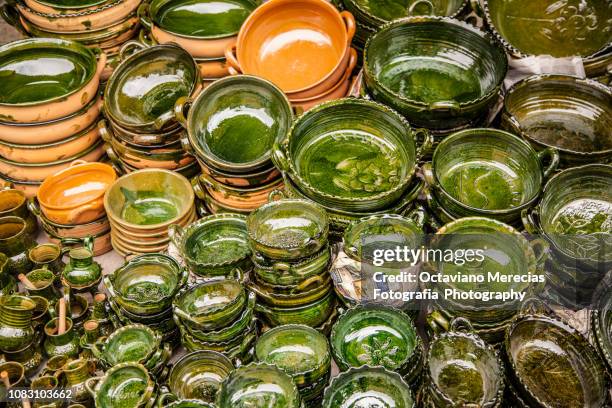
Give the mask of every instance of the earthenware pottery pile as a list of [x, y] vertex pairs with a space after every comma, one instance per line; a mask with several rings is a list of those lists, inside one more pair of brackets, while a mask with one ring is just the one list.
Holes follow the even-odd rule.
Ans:
[[97, 50], [89, 49], [76, 42], [59, 39], [28, 39], [8, 43], [0, 47], [0, 74], [3, 78], [0, 88], [0, 172], [1, 178], [13, 184], [15, 188], [23, 191], [30, 197], [36, 194], [38, 187], [45, 178], [69, 166], [74, 160], [97, 161], [103, 154], [103, 148], [95, 124], [101, 105], [98, 93], [100, 78], [107, 56]]
[[[115, 170], [109, 165], [101, 163], [90, 163], [80, 160], [70, 163], [69, 167], [46, 178], [36, 194], [37, 200], [30, 202], [30, 208], [38, 217], [44, 230], [50, 241], [56, 244], [69, 244], [89, 236], [93, 237], [93, 247], [94, 255], [98, 256], [112, 250], [110, 228], [103, 201], [105, 192], [117, 178]], [[51, 262], [62, 257], [55, 251], [48, 248], [39, 250], [32, 254], [36, 259], [47, 260]]]
[[228, 46], [235, 43], [240, 28], [246, 19], [261, 1], [257, 0], [224, 0], [220, 1], [204, 0], [189, 1], [185, 0], [155, 0], [141, 5], [138, 10], [138, 15], [149, 40], [155, 43], [174, 43], [178, 44], [190, 53], [198, 63], [201, 75], [205, 82], [210, 83], [215, 80], [229, 75], [229, 67], [225, 59], [225, 51]]
[[137, 256], [131, 259], [118, 269], [104, 277], [104, 285], [110, 294], [109, 303], [117, 319], [122, 325], [139, 324], [147, 326], [163, 336], [163, 340], [169, 342], [174, 346], [178, 339], [178, 331], [172, 317], [172, 299], [185, 284], [188, 276], [188, 271], [182, 267], [171, 257], [156, 253]]
[[329, 273], [330, 249], [328, 242], [329, 223], [326, 213], [322, 207], [310, 201], [297, 199], [279, 199], [263, 206], [251, 213], [247, 218], [247, 229], [254, 268], [249, 284], [250, 289], [257, 294], [256, 310], [263, 320], [273, 327], [290, 323], [302, 324], [327, 331], [335, 316], [336, 298]]
[[169, 234], [171, 239], [190, 271], [195, 275], [206, 278], [211, 278], [223, 276], [235, 278], [241, 280], [253, 267], [250, 257], [251, 253], [246, 226], [246, 217], [238, 214], [224, 213], [204, 217], [184, 228], [177, 225], [170, 225]]
[[222, 353], [237, 365], [250, 362], [253, 357], [253, 346], [257, 337], [258, 329], [254, 315], [255, 295], [246, 289], [242, 283], [235, 279], [216, 279], [185, 288], [176, 295], [173, 301], [174, 320], [180, 329], [182, 345], [189, 351], [204, 350], [216, 351]]
[[450, 331], [436, 337], [430, 342], [427, 360], [426, 380], [422, 390], [424, 406], [433, 408], [472, 404], [483, 407], [500, 407], [502, 402], [504, 389], [504, 368], [496, 351], [479, 337], [473, 333], [470, 323], [466, 319], [458, 318], [451, 323]]
[[240, 75], [222, 79], [209, 86], [195, 99], [179, 99], [175, 109], [176, 117], [186, 130], [187, 136], [183, 141], [184, 147], [196, 157], [202, 169], [202, 174], [191, 181], [195, 191], [210, 213], [230, 212], [247, 214], [267, 202], [270, 191], [283, 188], [280, 174], [271, 161], [271, 150], [275, 142], [284, 137], [291, 125], [293, 118], [291, 106], [283, 92], [270, 82], [253, 76]]
[[305, 406], [319, 406], [323, 391], [329, 380], [331, 372], [331, 354], [327, 338], [322, 333], [308, 326], [292, 324], [277, 326], [263, 334], [258, 340], [255, 346], [255, 356], [258, 361], [276, 366], [290, 375], [297, 387]]
[[104, 198], [104, 204], [111, 228], [111, 243], [116, 252], [124, 256], [131, 254], [157, 253], [165, 250], [169, 245], [168, 229], [170, 225], [175, 224], [182, 226], [190, 225], [196, 218], [193, 190], [188, 180], [179, 173], [162, 169], [144, 169], [132, 172], [116, 180], [106, 192]]
[[[423, 269], [448, 277], [448, 282], [426, 283], [426, 287], [439, 294], [439, 299], [432, 301], [435, 310], [427, 317], [429, 327], [434, 333], [449, 330], [453, 317], [463, 317], [471, 320], [474, 331], [490, 344], [497, 344], [501, 342], [508, 325], [520, 306], [520, 301], [516, 299], [506, 301], [490, 299], [486, 308], [482, 308], [482, 301], [473, 299], [450, 298], [442, 295], [446, 289], [462, 292], [516, 291], [526, 293], [539, 293], [543, 288], [545, 281], [543, 267], [547, 258], [548, 244], [542, 239], [528, 240], [513, 227], [495, 220], [483, 217], [465, 217], [449, 223], [440, 228], [432, 239], [431, 247], [454, 249], [469, 247], [482, 250], [483, 260], [479, 266], [466, 267], [440, 259], [426, 263]], [[471, 281], [464, 282], [450, 279], [461, 274], [465, 275], [480, 274], [482, 269], [496, 272], [508, 278], [482, 283]], [[527, 282], [511, 278], [527, 274], [531, 277]]]
[[101, 80], [106, 81], [116, 65], [116, 60], [120, 47], [135, 36], [138, 32], [140, 26], [136, 11], [142, 0], [89, 0], [80, 2], [60, 0], [28, 0], [23, 2], [11, 2], [0, 9], [0, 15], [9, 24], [13, 26], [27, 36], [74, 41], [92, 49], [100, 49], [109, 57], [102, 65], [104, 69], [101, 74]]
[[122, 47], [118, 57], [120, 62], [107, 83], [104, 96], [104, 114], [107, 120], [99, 123], [102, 136], [107, 143], [106, 150], [113, 163], [125, 173], [130, 173], [138, 169], [155, 168], [174, 170], [188, 177], [192, 176], [198, 171], [194, 159], [182, 149], [180, 140], [183, 135], [183, 131], [174, 116], [173, 109], [177, 99], [197, 94], [201, 88], [199, 71], [196, 63], [186, 50], [175, 44], [148, 46], [132, 41]]
[[537, 206], [528, 211], [524, 211], [523, 221], [527, 232], [534, 234], [541, 234], [550, 242], [552, 251], [546, 270], [546, 280], [559, 296], [562, 303], [579, 304], [591, 303], [594, 291], [610, 269], [612, 244], [610, 235], [612, 216], [612, 165], [591, 164], [585, 166], [569, 168], [553, 176], [543, 189], [541, 200]]
[[414, 175], [423, 153], [431, 147], [433, 139], [427, 131], [413, 130], [403, 117], [386, 106], [362, 99], [350, 98], [329, 102], [319, 105], [298, 118], [285, 138], [276, 144], [273, 154], [274, 164], [286, 174], [286, 188], [290, 196], [305, 197], [322, 205], [329, 213], [332, 231], [340, 234], [352, 220], [378, 213], [398, 213], [407, 209], [417, 196], [422, 184]]
[[[236, 41], [228, 45], [225, 54], [232, 74], [242, 73], [262, 77], [276, 84], [287, 96], [293, 105], [300, 111], [306, 110], [322, 102], [346, 96], [349, 89], [352, 72], [357, 62], [357, 53], [350, 47], [355, 31], [355, 22], [352, 14], [346, 11], [339, 12], [332, 3], [316, 0], [282, 0], [263, 3], [246, 20], [241, 27]], [[280, 44], [269, 49], [267, 44]]]

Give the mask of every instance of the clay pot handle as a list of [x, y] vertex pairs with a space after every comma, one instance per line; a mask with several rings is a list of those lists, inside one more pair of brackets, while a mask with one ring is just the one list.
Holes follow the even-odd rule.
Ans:
[[100, 77], [106, 66], [107, 60], [107, 56], [105, 52], [101, 50], [100, 49], [98, 56], [97, 64], [96, 68], [96, 72], [95, 74], [97, 78], [101, 78]]
[[109, 144], [105, 144], [105, 151], [110, 160], [111, 160], [112, 166], [117, 174], [125, 174], [129, 173], [115, 152]]
[[77, 159], [77, 160], [72, 161], [69, 166], [70, 167], [71, 167], [84, 164], [88, 164], [89, 162], [86, 161], [81, 159]]
[[292, 289], [291, 293], [301, 292], [308, 288], [309, 287], [314, 284], [321, 284], [325, 281], [324, 280], [321, 275], [315, 275], [306, 279], [296, 286], [295, 289]]
[[433, 5], [431, 1], [427, 0], [416, 0], [407, 10], [407, 16], [411, 16], [415, 15], [414, 12], [417, 6], [421, 5], [425, 5], [429, 9], [428, 13], [422, 14], [424, 13], [415, 14], [418, 15], [434, 15], [435, 11], [434, 5]]
[[237, 44], [235, 42], [230, 44], [229, 44], [225, 51], [225, 55], [227, 64], [229, 65], [228, 69], [231, 75], [239, 75], [242, 71], [240, 65], [236, 56], [236, 48]]
[[550, 246], [546, 240], [541, 238], [536, 238], [529, 243], [534, 253], [536, 260], [536, 264], [538, 265], [538, 269], [540, 269], [547, 257]]
[[200, 182], [204, 184], [208, 189], [212, 190], [217, 191], [227, 196], [228, 192], [227, 190], [223, 188], [222, 184], [215, 181], [212, 177], [205, 173], [202, 173], [199, 178]]
[[4, 6], [0, 7], [0, 17], [8, 24], [13, 27], [26, 37], [28, 37], [31, 35], [27, 31], [22, 25], [19, 19], [19, 14], [17, 10], [13, 6], [14, 2], [8, 1]]
[[138, 41], [148, 47], [152, 47], [153, 46], [158, 45], [158, 43], [153, 37], [149, 35], [150, 36], [147, 35], [144, 29], [141, 29], [138, 36]]
[[199, 182], [199, 176], [194, 176], [191, 180], [192, 189], [193, 189], [195, 194], [197, 198], [203, 201], [206, 199], [206, 195], [202, 187]]
[[178, 401], [177, 397], [173, 394], [171, 392], [167, 391], [160, 394], [157, 400], [156, 407], [160, 408], [164, 407], [168, 405], [172, 402]]
[[286, 196], [285, 192], [279, 189], [275, 189], [268, 194], [268, 202], [272, 202], [280, 200], [286, 198]]
[[421, 144], [417, 147], [416, 154], [416, 160], [417, 162], [421, 160], [423, 156], [424, 156], [430, 151], [434, 144], [434, 138], [433, 134], [426, 129], [420, 128], [414, 130], [416, 140], [420, 136], [422, 137]]
[[123, 44], [119, 51], [118, 58], [120, 62], [124, 60], [135, 52], [137, 52], [147, 48], [145, 44], [134, 40], [127, 42]]
[[97, 125], [98, 131], [100, 136], [105, 142], [110, 143], [114, 135], [113, 134], [112, 130], [109, 128], [107, 123], [105, 119], [101, 119], [98, 123]]
[[88, 203], [77, 208], [71, 211], [68, 216], [69, 222], [71, 224], [76, 224], [75, 220], [79, 218], [80, 216], [88, 211], [99, 211], [100, 206], [98, 202], [91, 202], [93, 203]]
[[443, 332], [448, 331], [450, 327], [449, 321], [440, 312], [436, 310], [431, 313], [427, 316], [427, 323], [431, 330], [436, 334]]
[[539, 219], [537, 209], [533, 208], [534, 209], [523, 209], [521, 213], [521, 217], [522, 223], [527, 233], [534, 235], [539, 233], [540, 229], [539, 224]]
[[272, 148], [272, 160], [276, 167], [282, 172], [286, 172], [289, 168], [288, 161], [286, 156], [280, 144], [277, 141]]
[[560, 158], [559, 153], [557, 149], [553, 147], [548, 147], [538, 153], [538, 158], [543, 167], [544, 166], [544, 162], [547, 157], [549, 158], [549, 162], [548, 166], [544, 169], [543, 175], [544, 179], [548, 179], [554, 172], [557, 168], [560, 162]]
[[94, 388], [95, 388], [96, 383], [100, 381], [103, 377], [94, 377], [87, 379], [84, 384], [84, 385], [86, 389], [92, 397], [93, 398], [95, 399], [96, 395]]
[[[141, 3], [137, 10], [137, 15], [139, 19], [141, 24], [144, 28], [150, 32], [151, 32], [152, 28], [153, 28], [153, 24], [148, 14], [148, 9], [149, 3]], [[141, 33], [143, 32], [141, 29]]]
[[180, 225], [176, 224], [173, 224], [168, 227], [168, 235], [170, 239], [180, 251], [182, 238], [183, 238], [184, 230]]
[[340, 15], [346, 27], [347, 40], [347, 44], [350, 44], [356, 31], [356, 24], [354, 16], [350, 12], [345, 10], [345, 11], [340, 12]]
[[462, 332], [467, 333], [474, 332], [474, 329], [471, 323], [467, 318], [461, 317], [456, 317], [451, 320], [450, 325], [450, 331]]
[[175, 103], [174, 110], [174, 116], [176, 120], [180, 123], [183, 128], [187, 129], [187, 122], [188, 112], [193, 102], [192, 98], [186, 97], [179, 97]]

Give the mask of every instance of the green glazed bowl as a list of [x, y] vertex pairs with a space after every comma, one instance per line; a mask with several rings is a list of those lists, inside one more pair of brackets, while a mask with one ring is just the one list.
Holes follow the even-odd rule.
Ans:
[[612, 165], [593, 164], [564, 170], [550, 179], [543, 189], [541, 201], [530, 213], [524, 212], [523, 221], [528, 232], [534, 234], [542, 233], [551, 244], [561, 263], [586, 266], [605, 272], [609, 269], [612, 258], [612, 242], [610, 235], [612, 227]]
[[381, 407], [414, 408], [416, 404], [411, 390], [406, 382], [396, 373], [381, 367], [374, 367], [365, 366], [358, 368], [351, 368], [332, 379], [331, 383], [325, 390], [321, 408], [356, 407]]
[[298, 387], [308, 386], [322, 378], [330, 371], [331, 357], [328, 341], [326, 337], [318, 331], [310, 327], [302, 325], [291, 324], [276, 327], [264, 333], [257, 341], [255, 348], [255, 356], [258, 361], [277, 366], [290, 375]]
[[553, 147], [559, 150], [562, 164], [567, 167], [598, 162], [609, 162], [612, 158], [612, 90], [596, 81], [561, 75], [536, 75], [528, 78], [514, 85], [508, 92], [504, 100], [504, 106], [502, 114], [502, 127], [513, 133], [521, 136], [537, 149]]
[[427, 357], [428, 365], [429, 395], [436, 407], [474, 406], [485, 408], [491, 408], [498, 407], [502, 400], [504, 389], [504, 375], [502, 363], [494, 349], [473, 333], [472, 327], [467, 320], [459, 318], [451, 322], [451, 331], [435, 337], [430, 344]]
[[[125, 129], [146, 133], [165, 131], [176, 124], [173, 110], [175, 102], [181, 97], [190, 96], [196, 89], [200, 80], [198, 66], [191, 56], [182, 48], [175, 44], [156, 45], [148, 48], [138, 42], [130, 42], [122, 47], [120, 54], [121, 63], [114, 70], [106, 85], [104, 99], [104, 111], [109, 119]], [[129, 52], [134, 48], [140, 50], [130, 56]]]
[[154, 397], [154, 383], [151, 379], [145, 367], [136, 363], [123, 363], [115, 366], [107, 371], [103, 377], [96, 377], [88, 379], [85, 383], [87, 389], [94, 399], [95, 406], [99, 408], [108, 408], [127, 407], [131, 408], [150, 407], [153, 403]]
[[608, 371], [612, 373], [612, 330], [609, 329], [612, 327], [612, 291], [610, 288], [609, 283], [602, 285], [600, 293], [596, 298], [595, 306], [591, 313], [591, 325], [593, 329], [594, 337], [601, 356], [605, 359]]
[[145, 365], [149, 365], [154, 356], [160, 349], [162, 340], [160, 334], [156, 332], [147, 326], [140, 324], [131, 324], [120, 328], [110, 334], [107, 338], [103, 338], [93, 344], [92, 349], [94, 356], [108, 367], [112, 367], [118, 364], [131, 362]]
[[281, 307], [266, 305], [260, 302], [255, 304], [255, 310], [273, 327], [288, 324], [301, 324], [313, 327], [318, 327], [325, 323], [334, 310], [336, 303], [336, 299], [334, 291], [329, 291], [327, 295], [320, 299], [312, 303], [295, 307]]
[[166, 405], [162, 405], [163, 407], [170, 408], [216, 408], [213, 404], [205, 402], [198, 400], [179, 400]]
[[278, 287], [272, 286], [266, 286], [252, 279], [248, 285], [249, 289], [253, 291], [257, 296], [259, 301], [269, 305], [281, 307], [295, 307], [312, 303], [326, 295], [333, 287], [330, 275], [326, 274], [325, 276], [318, 276], [312, 280], [306, 281], [304, 286], [297, 286], [293, 288], [288, 293], [284, 293], [278, 290]]
[[555, 170], [559, 162], [559, 157], [555, 148], [548, 148], [538, 153], [526, 142], [515, 135], [499, 130], [482, 128], [460, 131], [444, 139], [435, 150], [431, 164], [423, 165], [423, 172], [435, 198], [445, 211], [455, 218], [470, 216], [486, 216], [503, 222], [512, 223], [518, 220], [523, 209], [533, 206], [539, 197], [544, 182]]
[[499, 91], [508, 68], [507, 60], [504, 50], [491, 36], [469, 24], [454, 19], [442, 17], [412, 17], [394, 21], [385, 25], [367, 41], [364, 53], [364, 77], [367, 90], [374, 99], [395, 109], [406, 117], [411, 124], [431, 129], [452, 129], [466, 124], [483, 116], [497, 100]]
[[281, 287], [279, 291], [292, 293], [300, 290], [313, 284], [315, 280], [320, 281], [317, 277], [326, 273], [331, 257], [331, 248], [328, 244], [319, 252], [310, 257], [301, 259], [295, 262], [282, 262], [270, 260], [256, 254], [253, 258], [254, 269], [253, 270], [255, 280], [265, 286], [276, 288]]
[[180, 399], [194, 399], [206, 402], [214, 402], [217, 394], [223, 382], [234, 368], [233, 364], [227, 357], [220, 353], [213, 351], [197, 351], [185, 355], [176, 362], [170, 371], [167, 382], [174, 396]]
[[511, 381], [519, 393], [530, 406], [545, 407], [563, 406], [568, 407], [604, 407], [608, 392], [603, 362], [591, 345], [577, 330], [559, 320], [537, 313], [528, 312], [520, 315], [508, 328], [503, 348]]
[[243, 359], [245, 354], [251, 351], [256, 339], [258, 329], [254, 320], [245, 331], [239, 334], [227, 342], [218, 343], [200, 340], [192, 336], [188, 331], [184, 330], [184, 326], [178, 326], [181, 330], [181, 341], [186, 350], [191, 352], [201, 350], [214, 351], [221, 352], [233, 361], [236, 361], [237, 366], [243, 364]]
[[[9, 43], [0, 47], [0, 75], [3, 79], [0, 83], [0, 104], [9, 107], [19, 107], [32, 106], [61, 101], [85, 87], [96, 76], [96, 56], [94, 52], [77, 42], [57, 39], [43, 38], [32, 38]], [[11, 117], [0, 117], [3, 122], [14, 122]], [[84, 105], [96, 95], [85, 95], [88, 99], [81, 104]], [[80, 110], [76, 106], [74, 111]]]
[[391, 307], [369, 304], [371, 305], [358, 305], [341, 315], [332, 328], [330, 339], [331, 346], [334, 359], [341, 370], [346, 370], [350, 367], [359, 367], [364, 365], [377, 366], [382, 366], [390, 370], [397, 371], [405, 375], [420, 367], [415, 367], [415, 358], [419, 356], [422, 342], [412, 321], [405, 313]]
[[301, 408], [300, 396], [296, 387], [290, 377], [277, 367], [266, 364], [260, 363], [247, 365], [234, 370], [223, 384], [218, 395], [217, 404], [218, 408]]
[[319, 251], [327, 242], [329, 227], [327, 214], [324, 209], [317, 204], [307, 200], [293, 199], [282, 199], [263, 205], [247, 216], [246, 225], [250, 244], [253, 251], [269, 258], [282, 261], [290, 261], [311, 256]]
[[230, 279], [209, 281], [180, 291], [173, 300], [173, 312], [188, 326], [198, 329], [216, 329], [223, 327], [237, 318], [242, 312], [247, 302], [247, 294], [242, 284], [236, 280]]
[[153, 315], [162, 312], [170, 307], [174, 296], [186, 282], [189, 275], [187, 270], [183, 268], [171, 257], [160, 254], [145, 254], [131, 259], [121, 267], [110, 274], [104, 277], [104, 282], [114, 301], [124, 309], [131, 313], [139, 315]]
[[[181, 99], [177, 102], [176, 111], [178, 119], [188, 131], [189, 143], [185, 145], [186, 149], [194, 151], [197, 156], [212, 168], [237, 174], [252, 173], [272, 166], [271, 160], [271, 150], [274, 143], [285, 137], [291, 125], [293, 117], [290, 103], [282, 91], [269, 81], [254, 76], [241, 75], [227, 77], [214, 82], [209, 86], [193, 101]], [[186, 107], [190, 111], [185, 118]]]
[[[362, 212], [373, 211], [388, 207], [399, 199], [407, 189], [414, 175], [417, 163], [434, 142], [430, 134], [421, 130], [416, 131], [399, 115], [387, 107], [371, 101], [353, 98], [345, 98], [321, 104], [305, 113], [297, 119], [286, 138], [275, 147], [273, 158], [276, 166], [283, 172], [311, 199], [323, 205], [350, 212]], [[420, 134], [423, 140], [419, 148], [417, 139]]]
[[486, 24], [513, 56], [522, 57], [533, 55], [551, 55], [555, 57], [565, 57], [580, 56], [587, 60], [609, 47], [612, 42], [612, 10], [607, 0], [594, 0], [582, 3], [568, 2], [557, 2], [553, 0], [532, 1], [528, 0], [484, 0], [484, 12]]
[[251, 251], [248, 244], [248, 237], [246, 225], [246, 217], [238, 214], [217, 214], [204, 217], [185, 228], [175, 225], [169, 227], [169, 236], [192, 272], [197, 275], [205, 277], [229, 275], [235, 273], [237, 269], [240, 275], [251, 269], [251, 262], [249, 258]]

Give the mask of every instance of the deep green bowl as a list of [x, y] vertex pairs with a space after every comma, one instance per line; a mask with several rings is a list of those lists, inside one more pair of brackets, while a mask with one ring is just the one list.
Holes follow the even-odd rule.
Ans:
[[600, 291], [596, 299], [595, 306], [591, 314], [591, 324], [596, 342], [598, 348], [607, 365], [608, 372], [612, 372], [612, 332], [610, 329], [612, 326], [612, 292], [609, 282], [602, 282]]
[[[273, 159], [277, 167], [288, 175], [304, 194], [317, 203], [344, 211], [361, 212], [375, 211], [388, 207], [406, 192], [415, 172], [417, 164], [424, 152], [430, 148], [433, 140], [427, 131], [416, 131], [398, 114], [385, 106], [371, 101], [353, 98], [346, 98], [321, 104], [299, 117], [284, 140], [275, 147]], [[422, 141], [417, 140], [420, 134]]]
[[280, 291], [284, 293], [293, 293], [311, 285], [304, 282], [316, 281], [321, 282], [316, 276], [324, 275], [327, 271], [327, 267], [331, 258], [331, 250], [330, 246], [326, 246], [319, 252], [307, 258], [303, 258], [296, 262], [285, 262], [275, 261], [259, 256], [254, 256], [253, 259], [254, 266], [253, 271], [255, 280], [262, 285], [276, 289], [281, 286]]
[[497, 100], [499, 91], [508, 68], [506, 55], [500, 44], [486, 33], [466, 23], [451, 18], [433, 17], [413, 17], [389, 22], [367, 41], [364, 53], [364, 77], [367, 90], [374, 99], [395, 109], [406, 117], [411, 124], [431, 129], [446, 129], [455, 128], [482, 117]]
[[[254, 76], [241, 75], [225, 77], [208, 86], [194, 101], [182, 100], [177, 103], [177, 117], [188, 131], [190, 145], [195, 152], [207, 165], [219, 170], [238, 174], [251, 173], [271, 167], [271, 150], [275, 142], [285, 137], [291, 125], [293, 118], [290, 102], [282, 91], [269, 81]], [[185, 118], [186, 107], [190, 111]]]
[[505, 98], [502, 116], [502, 127], [513, 133], [521, 136], [539, 150], [548, 147], [553, 147], [559, 150], [562, 164], [567, 167], [598, 162], [609, 162], [612, 158], [612, 89], [596, 81], [569, 76], [557, 75], [537, 75], [528, 78], [514, 85], [508, 92]]
[[332, 379], [331, 383], [325, 390], [321, 408], [356, 407], [383, 407], [414, 408], [416, 403], [410, 388], [400, 375], [381, 367], [374, 367], [365, 366], [358, 368], [351, 368]]
[[140, 364], [132, 363], [123, 363], [115, 366], [107, 371], [103, 377], [96, 377], [88, 379], [84, 384], [94, 399], [95, 406], [101, 408], [113, 408], [119, 406], [135, 408], [151, 406], [155, 398], [154, 391], [155, 384], [150, 377], [146, 368]]
[[548, 148], [538, 153], [526, 142], [517, 136], [500, 130], [483, 128], [460, 131], [444, 139], [435, 150], [431, 164], [423, 165], [423, 172], [435, 198], [445, 211], [455, 218], [470, 216], [485, 216], [504, 222], [512, 223], [518, 220], [523, 209], [533, 206], [538, 198], [545, 180], [551, 175], [558, 165], [559, 159], [557, 151], [552, 148]]
[[[147, 133], [165, 131], [176, 125], [174, 118], [174, 106], [177, 99], [191, 95], [196, 89], [199, 84], [200, 76], [198, 66], [191, 56], [182, 48], [175, 44], [158, 45], [147, 48], [139, 43], [130, 42], [126, 44], [122, 49], [120, 56], [121, 62], [114, 70], [106, 85], [104, 99], [104, 111], [108, 118], [125, 129]], [[140, 49], [130, 56], [128, 46]]]
[[161, 335], [147, 326], [140, 324], [134, 324], [121, 327], [106, 338], [95, 343], [93, 348], [94, 356], [103, 362], [105, 366], [112, 367], [118, 364], [132, 362], [147, 365], [160, 349], [162, 340]]

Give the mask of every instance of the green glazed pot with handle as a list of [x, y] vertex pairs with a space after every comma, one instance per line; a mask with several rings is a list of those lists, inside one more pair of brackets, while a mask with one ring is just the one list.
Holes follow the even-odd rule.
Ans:
[[68, 251], [69, 262], [63, 270], [61, 278], [63, 284], [78, 292], [88, 290], [98, 284], [102, 277], [102, 267], [94, 260], [93, 247], [93, 238], [90, 236], [81, 240], [77, 239], [62, 239], [63, 244], [82, 243], [82, 246], [76, 246]]
[[46, 323], [44, 330], [44, 334], [46, 335], [43, 346], [46, 356], [50, 358], [59, 355], [65, 355], [72, 358], [77, 358], [80, 351], [80, 347], [79, 338], [74, 327], [72, 319], [66, 316], [66, 331], [61, 334], [57, 333], [59, 322], [59, 318], [55, 318]]
[[22, 218], [13, 216], [0, 217], [0, 252], [4, 254], [10, 258], [7, 266], [10, 273], [16, 275], [20, 273], [25, 273], [31, 269], [32, 264], [27, 255], [28, 250], [36, 244], [29, 234], [27, 224]]
[[27, 297], [19, 295], [0, 296], [0, 350], [6, 352], [12, 352], [20, 350], [34, 341], [35, 332], [32, 325], [32, 318], [35, 308], [35, 304], [33, 300]]
[[155, 384], [149, 375], [145, 367], [136, 363], [121, 363], [108, 370], [102, 377], [96, 377], [88, 379], [85, 383], [86, 388], [94, 400], [95, 406], [99, 408], [149, 408], [153, 406], [156, 397], [155, 388]]

